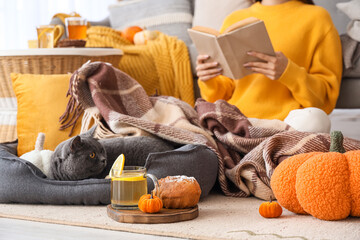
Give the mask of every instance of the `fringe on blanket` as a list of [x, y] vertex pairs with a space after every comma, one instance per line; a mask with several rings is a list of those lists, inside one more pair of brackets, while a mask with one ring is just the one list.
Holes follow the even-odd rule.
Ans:
[[103, 124], [101, 115], [99, 109], [96, 107], [90, 107], [92, 108], [85, 109], [84, 114], [82, 120], [81, 130], [80, 133], [83, 133], [89, 130], [93, 125], [97, 125], [97, 126], [94, 137], [99, 139], [106, 138], [115, 134], [111, 131]]
[[77, 121], [84, 112], [82, 120], [81, 133], [85, 132], [91, 128], [92, 122], [98, 125], [96, 132], [99, 137], [105, 137], [109, 135], [113, 134], [101, 121], [102, 118], [100, 112], [92, 100], [91, 95], [87, 87], [80, 87], [86, 85], [87, 77], [88, 73], [90, 75], [98, 69], [98, 65], [90, 64], [90, 60], [84, 64], [79, 69], [75, 71], [70, 79], [69, 83], [69, 87], [66, 97], [70, 96], [66, 109], [63, 115], [59, 119], [60, 125], [61, 123], [60, 130], [62, 130], [71, 127], [71, 132], [70, 130], [69, 136], [71, 136], [74, 130]]

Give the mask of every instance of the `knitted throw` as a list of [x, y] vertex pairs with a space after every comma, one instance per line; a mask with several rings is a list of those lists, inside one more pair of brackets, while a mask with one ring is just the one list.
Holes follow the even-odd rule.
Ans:
[[[93, 118], [101, 127], [101, 138], [124, 132], [129, 128], [138, 129], [174, 142], [184, 144], [200, 144], [206, 146], [216, 153], [219, 161], [218, 180], [222, 190], [227, 196], [243, 197], [253, 195], [262, 199], [269, 199], [273, 196], [270, 186], [270, 178], [275, 168], [283, 159], [296, 154], [315, 151], [328, 152], [330, 144], [329, 134], [321, 134], [303, 133], [294, 131], [282, 121], [272, 120], [248, 119], [234, 106], [222, 100], [212, 103], [199, 99], [196, 103], [194, 108], [185, 102], [175, 98], [162, 96], [149, 97], [141, 85], [128, 75], [116, 68], [101, 62], [86, 63], [71, 76], [69, 91], [70, 98], [67, 109], [62, 118], [63, 127], [72, 127], [81, 113], [85, 111], [82, 125], [89, 125], [89, 118]], [[360, 149], [360, 141], [344, 138], [344, 146], [347, 151], [356, 149]], [[90, 126], [85, 126], [85, 130]]]
[[157, 93], [162, 95], [173, 96], [182, 100], [193, 106], [194, 102], [193, 77], [192, 78], [191, 67], [187, 48], [184, 42], [174, 37], [168, 36], [159, 32], [156, 40], [148, 41], [146, 45], [134, 45], [121, 36], [121, 32], [107, 27], [95, 26], [88, 29], [86, 47], [110, 47], [122, 49], [124, 54], [119, 64], [118, 68], [125, 72], [138, 81], [144, 88], [148, 95], [153, 95]]

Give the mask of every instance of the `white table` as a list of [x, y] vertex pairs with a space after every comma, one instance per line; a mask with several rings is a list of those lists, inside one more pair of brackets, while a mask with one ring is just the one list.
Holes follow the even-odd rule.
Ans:
[[123, 55], [123, 51], [119, 49], [107, 48], [75, 48], [71, 47], [73, 48], [37, 48], [29, 49], [7, 50], [0, 50], [0, 56], [25, 56], [44, 55], [42, 56], [49, 55], [71, 55], [94, 56], [98, 56], [119, 55]]

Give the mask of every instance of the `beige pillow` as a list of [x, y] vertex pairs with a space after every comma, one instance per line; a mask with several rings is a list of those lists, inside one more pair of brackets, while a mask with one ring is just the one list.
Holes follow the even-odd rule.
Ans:
[[232, 12], [237, 10], [246, 8], [253, 4], [253, 0], [220, 0], [222, 1], [216, 0], [195, 0], [195, 6], [193, 22], [193, 26], [203, 26], [212, 28], [217, 30], [221, 30], [220, 29], [225, 18]]

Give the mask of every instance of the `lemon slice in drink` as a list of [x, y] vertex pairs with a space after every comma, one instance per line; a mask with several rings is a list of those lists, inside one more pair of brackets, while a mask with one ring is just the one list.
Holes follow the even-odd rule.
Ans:
[[127, 174], [123, 177], [117, 178], [116, 179], [121, 181], [130, 182], [143, 181], [147, 179], [143, 176], [145, 175], [141, 173], [134, 173], [132, 174]]
[[[112, 166], [109, 175], [111, 179], [111, 177], [120, 176], [123, 170], [125, 161], [125, 157], [124, 154], [120, 154], [115, 161]], [[113, 176], [114, 175], [116, 176]]]

